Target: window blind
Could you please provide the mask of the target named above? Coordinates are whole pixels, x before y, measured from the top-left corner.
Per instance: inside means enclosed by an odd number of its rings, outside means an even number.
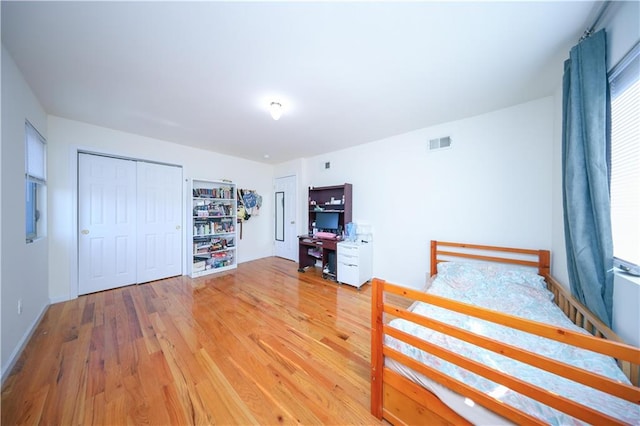
[[[36,182],[43,183],[46,179],[46,168],[45,145],[44,139],[30,123],[26,121],[26,174],[28,179]]]
[[[609,74],[611,101],[611,180],[610,184],[611,196],[611,216],[615,258],[640,266],[640,44],[637,44]]]

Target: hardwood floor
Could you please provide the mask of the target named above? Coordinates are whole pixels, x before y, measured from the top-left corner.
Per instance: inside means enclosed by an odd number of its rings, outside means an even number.
[[[370,308],[370,285],[359,290],[322,279],[320,270],[297,273],[297,263],[277,258],[267,258],[242,264],[234,271],[196,279],[180,277],[83,296],[78,299],[50,306],[2,389],[1,424],[106,424],[110,425],[133,424],[381,424],[369,412]]]

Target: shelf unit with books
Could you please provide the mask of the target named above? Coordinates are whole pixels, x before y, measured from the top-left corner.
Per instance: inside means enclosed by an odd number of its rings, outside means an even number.
[[[191,241],[191,277],[197,277],[236,268],[237,264],[236,232],[237,216],[237,196],[236,185],[228,181],[214,181],[193,179],[191,183]]]

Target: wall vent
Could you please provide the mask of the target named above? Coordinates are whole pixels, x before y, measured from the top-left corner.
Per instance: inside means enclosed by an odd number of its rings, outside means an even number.
[[[436,150],[440,149],[449,148],[451,147],[451,137],[448,136],[446,137],[437,138],[429,140],[429,150]]]

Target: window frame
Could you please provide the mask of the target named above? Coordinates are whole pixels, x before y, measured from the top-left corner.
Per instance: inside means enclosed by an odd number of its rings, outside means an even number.
[[[28,120],[25,120],[25,239],[27,244],[32,242],[44,236],[44,225],[40,220],[42,217],[40,210],[44,204],[46,188],[47,167],[46,169],[47,147],[46,140]]]
[[[611,70],[607,75],[610,89],[610,122],[608,138],[609,148],[609,183],[612,206],[611,224],[614,247],[614,265],[625,271],[635,274],[640,274],[640,253],[616,252],[617,233],[614,219],[617,213],[615,196],[616,192],[615,186],[618,176],[614,174],[613,166],[617,165],[622,168],[635,165],[631,160],[627,163],[625,158],[621,161],[614,159],[616,149],[632,147],[635,140],[632,136],[630,142],[626,140],[627,136],[623,136],[628,144],[616,147],[614,142],[615,128],[613,113],[614,99],[624,95],[629,90],[638,90],[637,86],[640,82],[640,77],[638,71],[640,67],[640,42],[637,42],[629,51]],[[632,114],[625,110],[625,115],[620,118],[627,118],[626,123],[634,123],[629,117],[633,118]],[[629,207],[631,213],[635,212],[634,207]],[[626,258],[628,254],[639,257]],[[635,190],[632,184],[632,189],[627,191],[631,193]],[[640,252],[640,241],[636,241],[638,245]],[[626,132],[628,127],[622,127]],[[636,190],[640,193],[640,187]],[[640,209],[640,205],[635,207]],[[634,245],[632,241],[631,248]]]

